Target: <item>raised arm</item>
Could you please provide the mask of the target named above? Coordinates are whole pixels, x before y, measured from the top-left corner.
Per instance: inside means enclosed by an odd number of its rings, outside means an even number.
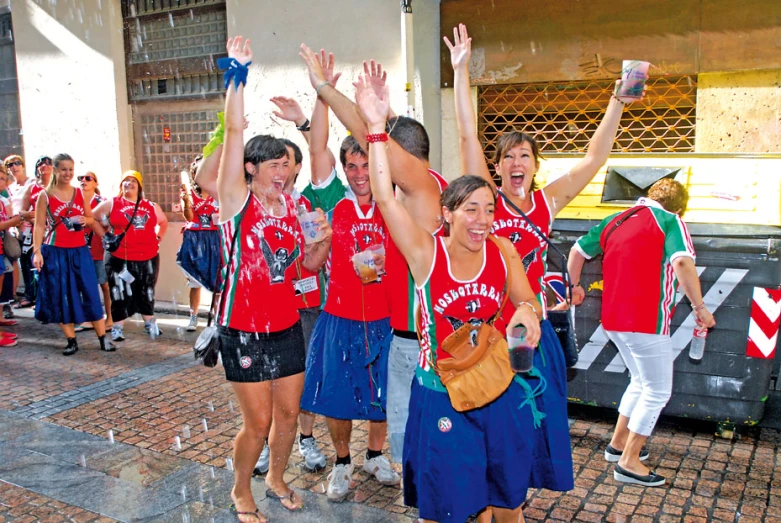
[[[486,179],[496,190],[496,186],[490,174],[485,158],[484,152],[478,137],[475,111],[471,101],[468,66],[471,55],[471,39],[464,24],[459,24],[457,28],[453,28],[454,40],[452,44],[448,38],[444,36],[444,41],[450,51],[451,61],[454,72],[454,96],[461,158],[462,174],[472,174]]]
[[[613,145],[624,106],[632,102],[634,100],[617,98],[615,94],[611,98],[606,112],[603,118],[588,145],[586,156],[565,176],[559,178],[545,187],[545,196],[554,216],[582,191],[606,162],[608,158]],[[617,93],[621,81],[617,80],[614,93]]]
[[[369,160],[370,180],[373,198],[379,207],[392,238],[407,261],[415,281],[421,285],[427,279],[433,259],[434,247],[434,239],[428,231],[417,224],[404,207],[396,200],[391,180],[390,165],[385,141],[377,141],[373,140],[368,149]],[[385,135],[385,125],[389,108],[387,87],[379,98],[370,86],[367,78],[362,76],[356,86],[356,99],[360,107],[362,117],[365,121],[371,134],[380,136]]]
[[[316,186],[321,184],[328,179],[336,165],[335,157],[328,147],[329,127],[328,105],[323,98],[317,96],[311,120],[310,144],[311,183]],[[313,59],[322,74],[323,81],[333,88],[342,74],[333,72],[335,63],[333,54],[326,56],[322,49],[320,55],[314,55]]]
[[[245,201],[249,189],[245,179],[244,158],[244,142],[243,138],[244,124],[244,85],[234,81],[227,88],[225,107],[225,132],[223,150],[219,165],[217,181],[217,190],[220,207],[220,220],[226,220],[236,215]],[[253,56],[249,40],[244,41],[240,35],[227,41],[228,56],[244,66],[251,61]]]
[[[221,144],[214,148],[210,155],[205,155],[196,170],[195,181],[201,189],[202,192],[214,198],[218,198],[217,189],[217,177],[223,150],[223,145]]]

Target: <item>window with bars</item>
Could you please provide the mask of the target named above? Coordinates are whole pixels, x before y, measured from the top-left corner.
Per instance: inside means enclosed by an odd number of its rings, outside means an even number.
[[[537,139],[542,153],[585,153],[589,141],[606,111],[614,86],[614,81],[579,81],[523,84],[480,87],[478,91],[479,134],[484,146],[485,155],[492,161],[497,140],[502,133],[514,130],[530,133]],[[652,77],[647,83],[647,95],[642,101],[631,104],[624,110],[613,150],[617,152],[695,152],[696,76]]]

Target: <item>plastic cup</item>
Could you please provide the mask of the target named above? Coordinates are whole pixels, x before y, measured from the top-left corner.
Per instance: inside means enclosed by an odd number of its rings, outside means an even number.
[[[302,213],[298,217],[304,235],[305,243],[308,244],[316,243],[320,241],[324,238],[325,232],[321,230],[319,230],[315,222],[319,215],[319,213],[315,211],[312,212]]]
[[[641,99],[646,80],[648,79],[649,62],[632,60],[623,60],[622,80],[617,93],[618,97],[637,100]]]
[[[357,270],[362,283],[370,283],[378,280],[379,276],[383,275],[385,271],[379,271],[373,258],[378,255],[385,256],[385,250],[383,245],[371,245],[365,250],[354,255],[352,259],[353,263]]]
[[[518,373],[523,372],[527,372],[531,370],[533,366],[533,359],[535,347],[529,345],[526,341],[526,328],[520,325],[507,330],[507,341],[509,350],[510,364],[513,371]]]

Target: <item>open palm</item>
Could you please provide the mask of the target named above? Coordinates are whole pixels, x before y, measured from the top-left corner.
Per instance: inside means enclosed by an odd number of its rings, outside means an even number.
[[[235,59],[242,64],[246,64],[252,61],[253,55],[250,45],[250,41],[248,38],[245,42],[241,36],[237,36],[228,40],[226,47],[229,57]]]
[[[454,44],[447,37],[443,37],[445,42],[450,51],[451,57],[451,64],[454,69],[467,66],[471,55],[471,39],[468,35],[466,26],[460,23],[458,27],[453,29],[454,37]]]
[[[356,88],[356,102],[360,110],[361,116],[369,127],[375,126],[377,127],[385,125],[389,109],[388,94],[388,90],[387,86],[383,88],[381,96],[378,96],[371,84],[370,79],[365,75],[361,75],[358,80],[354,85]]]

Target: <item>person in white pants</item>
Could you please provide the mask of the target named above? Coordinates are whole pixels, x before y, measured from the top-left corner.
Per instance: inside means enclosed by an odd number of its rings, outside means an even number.
[[[619,405],[619,417],[612,439],[605,452],[606,460],[616,463],[614,477],[617,481],[648,486],[662,486],[666,480],[643,464],[649,454],[643,448],[672,392],[673,363],[675,358],[670,337],[670,325],[678,281],[692,306],[698,325],[710,328],[715,325],[715,320],[705,306],[694,261],[695,255],[690,235],[681,217],[687,208],[688,194],[683,185],[671,179],[662,179],[651,185],[647,198],[640,198],[634,207],[606,218],[577,241],[570,252],[568,266],[573,282],[579,282],[584,262],[603,253],[603,269],[602,324],[609,337],[615,344],[630,373],[630,382]],[[577,283],[572,292],[574,306],[582,303],[586,291]]]

